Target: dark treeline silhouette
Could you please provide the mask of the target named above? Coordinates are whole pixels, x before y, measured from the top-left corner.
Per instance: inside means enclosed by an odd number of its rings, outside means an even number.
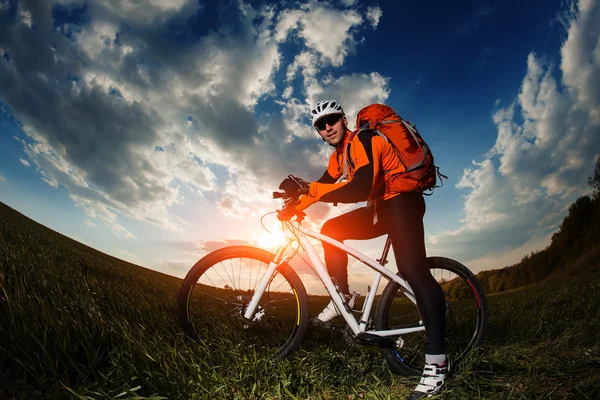
[[[545,279],[560,278],[585,272],[600,271],[600,153],[596,159],[594,174],[587,180],[592,189],[592,197],[584,195],[571,204],[567,215],[562,222],[558,231],[553,234],[550,244],[543,250],[526,255],[519,263],[501,269],[479,272],[477,276],[488,294],[501,292],[537,283]],[[448,283],[452,287],[453,281]],[[460,298],[460,293],[455,296]]]

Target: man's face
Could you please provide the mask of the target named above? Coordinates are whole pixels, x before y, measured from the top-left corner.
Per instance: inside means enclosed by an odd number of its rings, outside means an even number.
[[[345,133],[347,129],[347,119],[344,115],[340,114],[331,114],[318,120],[315,126],[318,130],[322,138],[328,143],[334,146],[336,146],[343,141]]]

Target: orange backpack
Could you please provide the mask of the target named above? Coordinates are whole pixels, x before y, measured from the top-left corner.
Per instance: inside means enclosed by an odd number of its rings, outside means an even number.
[[[393,145],[405,171],[399,173],[397,178],[392,181],[390,189],[399,193],[430,190],[443,185],[442,178],[448,178],[439,172],[439,168],[434,165],[434,158],[428,146],[422,138],[415,126],[402,119],[391,107],[380,104],[372,104],[359,111],[356,122],[357,129],[351,133],[350,141],[361,131],[370,130],[380,135]],[[353,164],[348,151],[346,155],[345,171]],[[436,187],[436,176],[440,178],[440,185]]]

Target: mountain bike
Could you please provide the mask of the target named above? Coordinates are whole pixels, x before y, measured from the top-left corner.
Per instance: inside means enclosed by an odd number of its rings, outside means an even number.
[[[265,350],[276,357],[288,356],[301,345],[309,324],[309,297],[304,285],[295,270],[305,268],[302,261],[309,265],[319,278],[341,314],[347,334],[356,344],[379,346],[384,358],[394,371],[404,375],[421,375],[425,360],[426,332],[410,285],[398,274],[385,267],[391,244],[390,237],[386,240],[381,257],[375,260],[350,247],[327,236],[302,227],[305,214],[294,209],[298,196],[274,191],[274,198],[283,199],[283,208],[276,211],[286,235],[285,241],[274,254],[261,248],[246,246],[230,246],[211,252],[197,262],[186,275],[180,290],[178,300],[178,316],[181,327],[188,336],[208,346],[232,346],[244,352]],[[483,342],[487,321],[487,302],[482,286],[471,271],[459,262],[443,257],[428,257],[429,268],[442,287],[446,297],[446,341],[447,353],[454,365]],[[309,238],[326,242],[342,250],[373,270],[372,284],[368,287],[361,309],[351,309],[345,296],[338,290],[337,283],[332,279]],[[382,278],[388,281],[383,290],[379,290]],[[301,248],[307,256],[307,261],[300,252]]]

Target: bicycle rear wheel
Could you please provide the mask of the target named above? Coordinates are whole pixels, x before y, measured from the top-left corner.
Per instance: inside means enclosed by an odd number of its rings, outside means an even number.
[[[446,351],[453,367],[474,348],[482,344],[487,324],[487,304],[485,295],[481,286],[472,272],[459,262],[444,257],[430,257],[428,260],[432,274],[440,284],[444,292],[446,300]],[[419,326],[421,319],[417,308],[408,298],[403,295],[403,288],[394,282],[390,282],[385,288],[378,304],[375,324],[377,330],[392,329],[402,326]],[[383,356],[393,370],[403,375],[421,375],[425,362],[425,355],[427,339],[425,331],[421,331],[401,336],[404,342],[402,347],[397,349],[382,349]]]
[[[304,336],[308,324],[309,314],[307,295],[304,286],[297,275],[288,264],[282,264],[276,271],[260,300],[257,312],[252,321],[244,318],[243,314],[269,264],[275,258],[273,254],[258,248],[243,246],[232,246],[212,252],[196,263],[187,274],[180,290],[178,301],[178,314],[180,325],[187,335],[212,347],[221,347],[226,349],[241,348],[242,352],[254,350],[271,354],[276,357],[287,356],[299,346]]]

